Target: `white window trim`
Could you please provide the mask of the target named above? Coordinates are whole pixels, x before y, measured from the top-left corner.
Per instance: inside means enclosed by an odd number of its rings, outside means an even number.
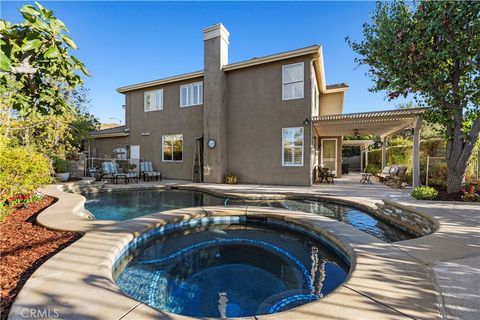
[[[183,134],[165,134],[167,135],[162,135],[162,162],[168,162],[179,163],[183,162],[184,155],[183,154],[184,148],[183,141],[184,143]],[[164,159],[164,141],[165,137],[170,136],[174,136],[176,135],[180,135],[182,138],[182,160],[169,160]],[[173,145],[172,147],[172,158],[173,156]]]
[[[181,109],[182,108],[194,106],[203,105],[203,91],[204,93],[203,86],[203,81],[199,81],[197,82],[181,85],[180,88],[179,99]],[[196,104],[188,104],[182,105],[182,89],[186,87],[193,87],[197,85],[201,85],[201,91],[200,98],[200,102]]]
[[[148,112],[159,111],[163,110],[164,94],[164,90],[162,89],[156,89],[158,90],[153,90],[145,91],[144,94],[144,112]],[[156,93],[157,92],[161,92],[161,100],[160,107],[159,109],[155,109],[147,110],[146,107],[146,101],[147,93],[152,93],[154,98]]]
[[[284,101],[302,99],[304,98],[305,84],[305,73],[304,62],[300,62],[298,63],[290,64],[282,66],[282,100]],[[284,81],[283,76],[284,78],[284,72],[285,68],[296,66],[300,66],[301,65],[303,69],[303,71],[302,80],[300,81]],[[285,89],[285,84],[299,83],[302,82],[303,86],[302,95],[299,97],[286,98],[285,96],[284,87]]]
[[[335,141],[335,175],[339,174],[338,173],[337,169],[338,159],[338,140],[335,138],[321,138],[320,153],[320,163],[322,167],[324,167],[323,158],[323,141],[326,141],[331,140]],[[331,169],[330,167],[329,169]]]
[[[127,149],[124,145],[123,147],[118,147],[114,148],[113,152],[115,160],[127,160]],[[121,152],[117,151],[120,150],[121,150]],[[120,157],[117,156],[121,155],[120,156]]]
[[[304,143],[305,135],[305,131],[303,127],[289,127],[285,128],[282,128],[281,142],[282,144],[282,166],[287,167],[303,167],[304,165],[304,151],[305,147]],[[283,131],[284,132],[285,129],[302,129],[302,151],[301,162],[300,164],[290,163],[285,163],[284,154]]]

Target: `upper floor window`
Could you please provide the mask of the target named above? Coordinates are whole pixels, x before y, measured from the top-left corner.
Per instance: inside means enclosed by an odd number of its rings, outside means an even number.
[[[295,127],[291,128],[282,128],[282,166],[303,166],[303,162],[304,150],[303,146],[304,140],[304,127]]]
[[[161,90],[149,91],[144,92],[144,111],[147,112],[152,111],[163,110],[163,89],[159,89]]]
[[[304,62],[287,65],[282,66],[282,100],[300,99],[304,97],[304,63]]]
[[[188,84],[180,86],[180,107],[185,107],[204,104],[203,103],[203,82],[195,82],[197,83]]]
[[[162,136],[162,162],[168,162],[183,161],[183,134],[176,134],[174,135],[166,135]]]

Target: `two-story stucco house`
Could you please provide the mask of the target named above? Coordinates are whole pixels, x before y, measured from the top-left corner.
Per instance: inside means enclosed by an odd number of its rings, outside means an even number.
[[[320,163],[335,172],[337,176],[341,176],[341,156],[342,136],[334,131],[321,137],[312,126],[312,118],[319,116],[343,113],[344,95],[349,86],[342,84],[326,85],[321,46],[317,45],[235,63],[228,63],[229,32],[221,23],[204,30],[204,70],[157,80],[120,87],[116,90],[125,95],[125,126],[93,132],[90,157],[122,157],[152,161],[156,169],[161,171],[165,179],[180,179],[220,183],[228,172],[238,175],[241,183],[252,183],[298,185],[311,185],[313,167]]]

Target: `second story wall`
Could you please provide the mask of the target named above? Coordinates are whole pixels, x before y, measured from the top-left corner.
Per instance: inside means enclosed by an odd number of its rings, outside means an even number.
[[[192,167],[194,148],[194,139],[203,134],[203,104],[185,107],[180,107],[180,85],[189,84],[203,81],[203,77],[196,78],[133,91],[126,93],[126,116],[128,128],[130,129],[129,136],[130,145],[140,145],[140,157],[145,160],[152,161],[155,167],[161,171],[165,178],[186,179],[192,179]],[[174,162],[168,162],[162,161],[162,135],[183,134],[183,150],[182,161]],[[144,107],[144,93],[147,91],[158,90],[163,88],[163,110],[145,112]]]
[[[310,125],[303,125],[304,118],[311,118],[311,57],[306,56],[259,65],[227,72],[227,85],[228,171],[239,175],[240,181],[253,183],[305,185],[309,184],[311,132]],[[303,146],[303,166],[282,166],[282,128],[303,128],[304,133]],[[287,100],[282,100],[282,66],[288,65],[302,62],[304,66],[304,84],[303,98]]]
[[[326,115],[339,114],[343,113],[344,105],[344,92],[335,92],[337,93],[320,94],[319,115],[322,116]]]

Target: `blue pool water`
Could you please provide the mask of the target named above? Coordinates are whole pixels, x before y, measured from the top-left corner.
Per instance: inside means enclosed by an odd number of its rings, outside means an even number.
[[[239,317],[280,312],[319,299],[333,290],[345,280],[349,267],[318,240],[283,228],[250,222],[237,224],[218,224],[176,231],[169,234],[155,236],[135,249],[117,264],[113,277],[124,293],[157,309],[183,315],[195,317],[219,317],[223,314],[228,317]]]
[[[200,206],[221,205],[260,206],[275,207],[292,210],[296,210],[325,216],[349,224],[382,240],[389,242],[411,239],[411,235],[387,223],[380,221],[373,216],[358,209],[344,205],[323,201],[291,200],[238,200],[216,197],[209,194],[195,191],[167,189],[169,190],[146,190],[122,191],[84,194],[87,199],[85,206],[97,219],[118,220],[130,219],[157,212],[181,208]]]

